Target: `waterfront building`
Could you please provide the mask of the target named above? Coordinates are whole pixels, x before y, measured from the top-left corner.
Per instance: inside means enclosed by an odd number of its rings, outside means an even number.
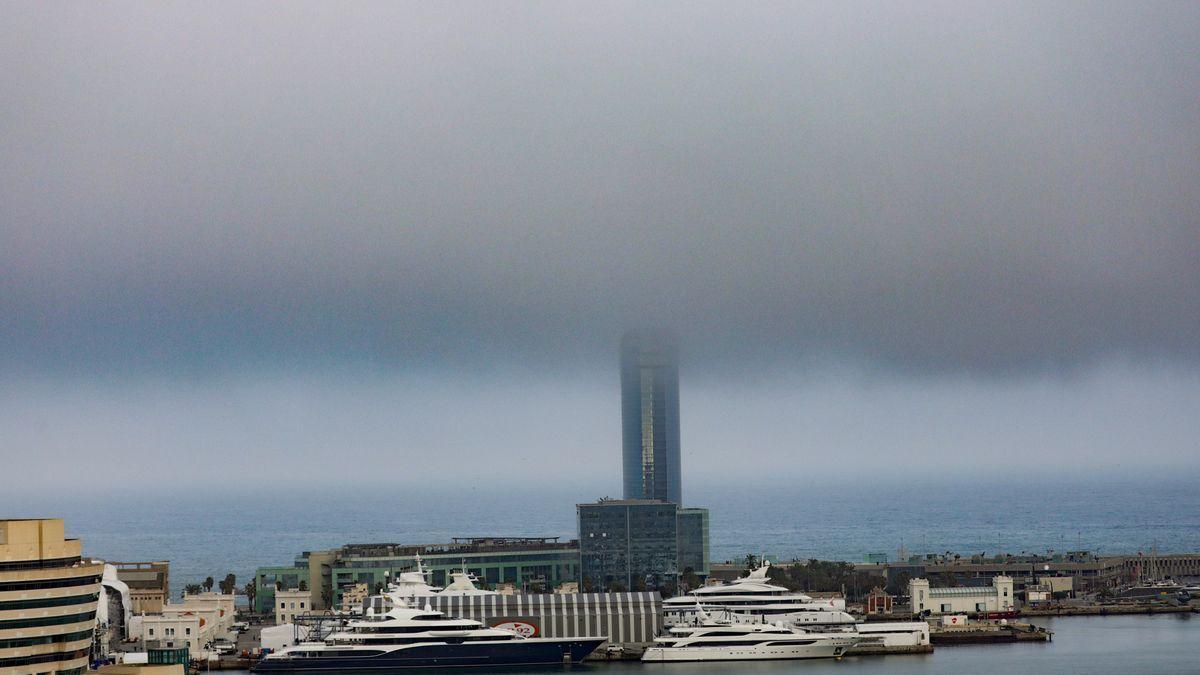
[[[158,613],[162,611],[162,607],[169,602],[170,595],[169,576],[169,561],[128,562],[112,562],[108,563],[115,567],[118,579],[128,587],[132,604],[131,611],[135,613]]]
[[[679,508],[677,514],[678,559],[677,568],[681,574],[689,569],[702,580],[708,576],[710,570],[709,523],[709,511],[703,508]]]
[[[584,590],[634,590],[661,589],[675,582],[678,572],[678,505],[657,500],[625,499],[603,499],[594,503],[577,505],[580,543],[580,579]]]
[[[406,545],[389,543],[347,545],[335,550],[306,552],[296,558],[292,566],[258,568],[255,577],[256,592],[255,610],[264,614],[274,614],[276,582],[283,588],[298,588],[303,581],[310,593],[309,604],[314,610],[341,607],[346,592],[364,583],[371,593],[377,593],[400,572],[414,569],[419,554],[434,586],[445,586],[452,571],[468,571],[489,586],[511,582],[518,590],[541,585],[549,590],[565,581],[578,580],[579,548],[576,541],[560,541],[558,537],[542,538],[485,537],[481,538],[456,538],[445,544]]]
[[[311,601],[311,593],[307,590],[290,589],[275,591],[275,623],[279,625],[287,623],[294,623],[295,617],[312,612]]]
[[[915,614],[957,614],[981,612],[1003,612],[1012,611],[1015,606],[1013,579],[1006,576],[997,576],[992,578],[992,586],[931,587],[928,579],[923,578],[911,579],[909,587],[912,609]]]
[[[20,520],[0,520],[0,673],[7,675],[29,675],[51,673],[62,675],[78,675],[85,671],[94,634],[104,563],[82,559],[80,540],[65,538],[63,519],[24,519]]]
[[[678,359],[678,349],[673,337],[666,334],[648,334],[628,333],[622,338],[620,351],[624,499],[655,499],[682,505]]]
[[[284,589],[295,589],[303,585],[311,591],[314,587],[310,579],[310,571],[308,559],[310,553],[306,552],[294,560],[292,565],[278,566],[266,566],[257,568],[255,576],[255,588],[254,611],[260,614],[273,614],[275,610],[275,595],[277,587]]]

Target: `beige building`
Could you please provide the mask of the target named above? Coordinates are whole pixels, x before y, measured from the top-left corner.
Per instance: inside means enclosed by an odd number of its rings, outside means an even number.
[[[342,600],[341,611],[346,612],[361,612],[366,598],[370,595],[367,583],[358,583],[352,587],[343,591]]]
[[[291,589],[289,590],[278,590],[275,594],[275,618],[276,624],[293,623],[296,616],[306,614],[312,611],[310,591],[306,590]]]
[[[160,613],[164,604],[169,603],[169,561],[148,561],[146,562],[109,562],[117,570],[117,578],[129,587],[132,613]]]
[[[1014,609],[1014,583],[1011,577],[1000,575],[993,577],[991,586],[977,587],[966,586],[943,588],[931,588],[928,580],[924,578],[911,579],[909,588],[913,612],[917,614],[928,612],[933,615],[944,614],[962,614],[982,612],[1006,612]]]
[[[72,675],[83,673],[88,664],[88,657],[96,622],[96,611],[104,563],[82,560],[80,540],[66,539],[63,519],[30,519],[26,520],[0,520],[0,673],[7,675],[31,675],[49,673]]]

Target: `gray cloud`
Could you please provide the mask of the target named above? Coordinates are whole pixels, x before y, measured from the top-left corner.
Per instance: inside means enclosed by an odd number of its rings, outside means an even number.
[[[87,5],[6,5],[0,30],[0,280],[0,366],[11,371],[209,370],[254,363],[291,369],[350,363],[387,367],[534,361],[611,365],[617,336],[628,324],[663,323],[682,333],[691,362],[750,369],[809,355],[855,360],[904,371],[989,373],[1092,364],[1114,356],[1194,361],[1200,356],[1200,67],[1200,9],[1186,4],[945,3],[921,6],[753,4],[419,4]]]

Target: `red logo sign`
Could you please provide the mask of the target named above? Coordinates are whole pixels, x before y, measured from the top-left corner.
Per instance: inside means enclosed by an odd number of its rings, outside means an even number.
[[[494,624],[492,627],[513,632],[523,637],[536,637],[539,631],[536,625],[525,621],[515,620],[508,620]]]

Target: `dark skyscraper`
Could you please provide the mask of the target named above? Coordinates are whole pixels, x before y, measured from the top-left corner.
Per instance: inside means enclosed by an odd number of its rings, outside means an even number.
[[[624,499],[659,499],[682,505],[678,371],[677,344],[669,334],[629,333],[622,338],[621,351]]]

